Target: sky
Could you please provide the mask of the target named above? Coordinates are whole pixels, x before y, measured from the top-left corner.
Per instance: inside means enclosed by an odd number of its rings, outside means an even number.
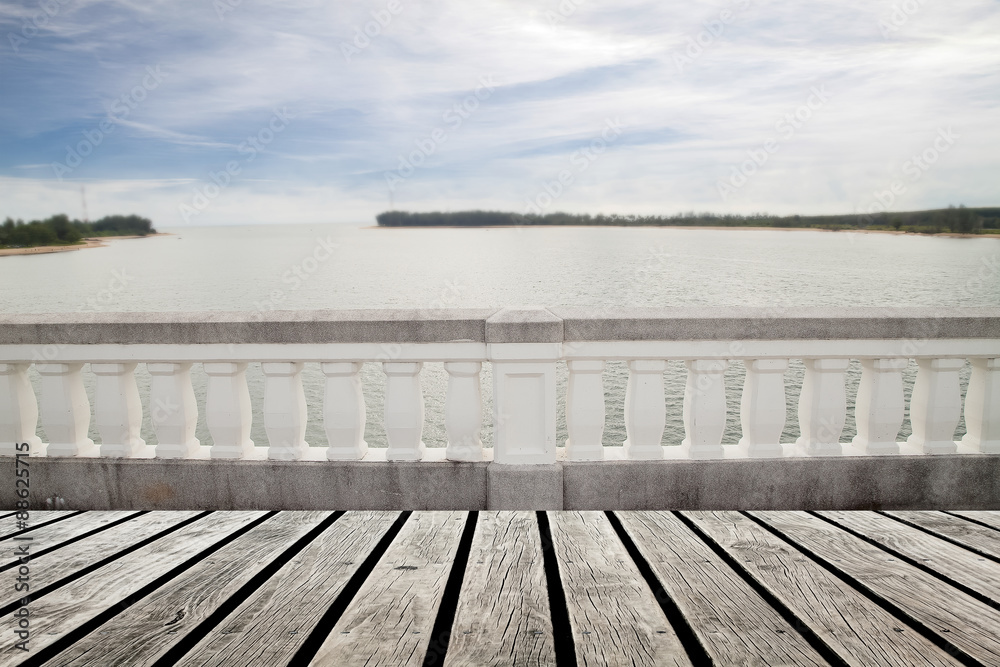
[[[690,2],[569,0],[459,2],[454,0],[291,1],[245,0],[38,0],[0,3],[0,217],[39,218],[62,212],[77,218],[132,212],[152,218],[159,228],[252,223],[370,223],[387,209],[662,214],[685,212],[808,214],[1000,205],[1000,3],[993,0],[819,0],[807,3],[748,0]]]

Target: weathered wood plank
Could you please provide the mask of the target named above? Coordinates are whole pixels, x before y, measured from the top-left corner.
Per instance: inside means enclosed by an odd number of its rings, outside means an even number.
[[[552,537],[567,605],[578,664],[582,666],[685,665],[691,663],[675,631],[604,513],[590,511],[586,512],[549,512]]]
[[[1000,511],[949,511],[952,514],[975,520],[988,525],[997,530],[1000,530]]]
[[[617,512],[627,531],[667,592],[681,610],[710,656],[720,664],[789,665],[826,665],[825,661],[795,629],[791,626],[699,538],[670,512]]]
[[[332,512],[283,512],[259,525],[227,545],[72,645],[47,664],[52,665],[127,665],[131,666],[152,665],[188,633],[202,622],[245,584],[304,535],[321,523]]]
[[[436,640],[431,635],[439,604],[450,572],[467,516],[466,512],[421,512],[412,514],[395,540],[368,578],[316,654],[311,664],[345,666],[421,665],[431,642]]]
[[[34,596],[41,589],[134,545],[173,527],[184,521],[201,513],[196,511],[159,511],[146,514],[75,543],[67,550],[56,550],[31,561],[30,591]],[[14,590],[17,573],[16,569],[0,572],[1,606],[11,605],[21,599]]]
[[[452,629],[445,664],[449,666],[482,665],[502,666],[552,665],[555,661],[552,626],[538,526],[533,512],[480,512]]]
[[[1000,531],[982,526],[962,518],[942,512],[932,511],[894,511],[886,513],[953,540],[978,551],[1000,558]]]
[[[38,599],[31,602],[31,649],[35,652],[40,651],[101,613],[117,605],[162,575],[261,516],[265,512],[218,512],[207,516],[131,553],[128,557],[116,560]],[[0,666],[17,663],[23,657],[0,652]],[[14,617],[7,617],[4,630],[13,630]]]
[[[63,520],[76,514],[80,514],[78,510],[66,510],[38,511],[30,510],[28,519],[26,522],[28,528],[36,529],[28,532],[27,534],[31,534],[44,525],[54,521]],[[16,514],[0,519],[0,540],[9,540],[14,535],[24,530],[18,527],[19,521]]]
[[[983,558],[972,552],[884,516],[870,512],[827,511],[818,513],[854,531],[911,559],[929,569],[989,598],[995,602],[1000,601],[1000,564]],[[890,564],[896,559],[888,553],[883,556]]]
[[[901,625],[897,619],[786,543],[738,512],[684,512],[692,521],[723,548],[765,588],[782,602],[837,654],[846,662],[853,665],[883,665],[895,667],[901,664],[950,665],[960,664],[945,652],[915,632],[899,632],[894,629]]]
[[[1000,612],[990,608],[935,577],[900,561],[889,562],[885,552],[816,517],[803,512],[755,512],[750,513],[780,531],[785,537],[805,547],[876,595],[886,600],[969,656],[988,664],[1000,664],[1000,638],[996,631],[1000,626]]]
[[[339,519],[282,568],[179,661],[178,665],[213,667],[244,667],[248,665],[287,665],[361,564],[399,515],[399,512],[349,512]]]
[[[56,547],[66,541],[125,518],[135,516],[139,512],[132,510],[126,511],[114,511],[84,512],[60,521],[44,525],[24,535],[32,538],[30,542],[30,552],[35,555],[46,549]],[[1,543],[0,552],[0,568],[9,567],[19,562],[16,553],[18,546],[23,541],[9,540]]]

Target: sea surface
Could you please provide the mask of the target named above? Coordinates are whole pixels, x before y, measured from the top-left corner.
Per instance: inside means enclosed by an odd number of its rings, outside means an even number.
[[[106,247],[44,255],[0,257],[0,311],[17,313],[223,310],[230,311],[396,307],[403,308],[573,306],[1000,306],[1000,238],[963,238],[789,230],[717,230],[690,228],[532,227],[473,229],[384,229],[347,225],[267,225],[165,229],[171,235],[109,242]],[[444,446],[443,410],[446,376],[440,364],[426,364],[422,375],[427,412],[424,439],[428,446]],[[609,363],[605,376],[607,416],[604,444],[617,445],[624,440],[623,403],[627,373],[622,363]],[[381,370],[371,362],[363,370],[368,413],[366,438],[371,446],[384,446]],[[683,437],[681,406],[685,378],[683,364],[672,361],[666,374],[668,421],[663,444],[678,445]],[[310,421],[306,439],[314,446],[326,445],[322,425],[322,377],[317,364],[308,364],[304,373]],[[739,439],[739,403],[744,367],[735,361],[727,373],[729,408],[725,443]],[[251,364],[248,375],[256,419],[252,436],[259,446],[268,444],[262,423],[263,381],[259,364]],[[783,441],[797,437],[795,413],[803,366],[795,360],[788,374],[789,416]],[[490,445],[491,378],[488,363],[481,378],[487,405],[483,444]],[[564,441],[565,366],[559,364],[559,444]],[[852,405],[861,366],[854,360],[848,375],[848,400]],[[148,401],[149,376],[141,364],[137,374],[144,403]],[[194,386],[203,407],[205,376],[197,367]],[[197,433],[204,445],[212,442],[202,419]],[[916,367],[912,361],[905,375],[909,395]],[[855,430],[851,415],[841,441],[849,441]],[[143,438],[156,443],[146,415]],[[93,399],[93,378],[87,372],[87,385]],[[909,433],[909,423],[904,423],[901,439]]]

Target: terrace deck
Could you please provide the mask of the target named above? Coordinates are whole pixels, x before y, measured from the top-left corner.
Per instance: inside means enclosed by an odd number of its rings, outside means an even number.
[[[0,516],[0,601],[4,623],[0,665],[601,665],[999,665],[1000,653],[1000,512],[327,512],[69,511],[32,513],[24,530],[13,515]],[[27,652],[15,648],[23,593],[14,589],[19,582],[30,584]],[[16,559],[25,549],[32,555],[26,564]]]

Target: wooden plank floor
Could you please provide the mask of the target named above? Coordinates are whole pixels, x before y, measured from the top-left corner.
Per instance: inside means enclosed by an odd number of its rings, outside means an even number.
[[[0,528],[0,612],[4,616],[0,667],[11,665],[384,665],[513,666],[528,665],[1000,665],[1000,512],[67,512],[32,512],[26,527],[7,520]]]

